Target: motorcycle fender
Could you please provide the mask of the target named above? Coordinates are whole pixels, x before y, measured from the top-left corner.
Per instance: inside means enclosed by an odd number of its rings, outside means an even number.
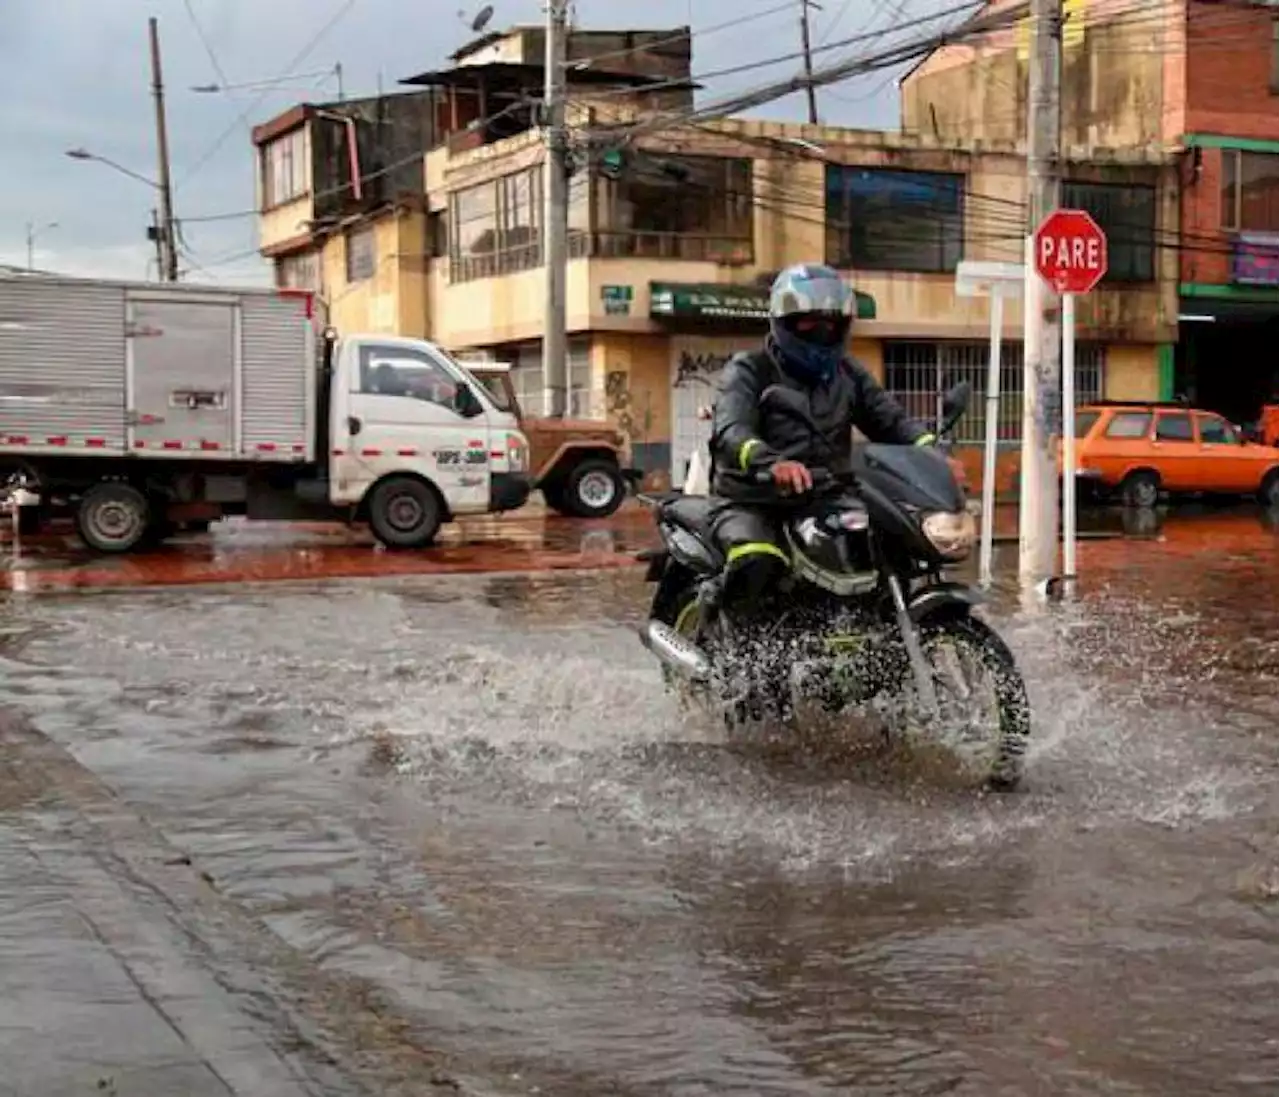
[[[914,623],[919,624],[930,618],[940,614],[966,614],[976,605],[982,604],[987,598],[979,591],[962,583],[938,583],[921,589],[912,594],[907,605],[908,614]]]
[[[658,582],[663,576],[669,557],[669,552],[664,548],[647,550],[637,553],[636,559],[647,564],[646,570],[645,581],[649,583]]]

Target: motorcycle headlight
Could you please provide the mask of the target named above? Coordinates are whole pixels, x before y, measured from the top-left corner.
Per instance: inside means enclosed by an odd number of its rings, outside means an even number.
[[[926,516],[921,523],[922,531],[939,555],[948,560],[962,560],[969,554],[976,536],[976,524],[974,516],[966,510],[959,512],[935,512]]]

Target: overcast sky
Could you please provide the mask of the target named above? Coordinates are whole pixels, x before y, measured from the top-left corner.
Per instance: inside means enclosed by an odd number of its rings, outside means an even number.
[[[188,254],[191,281],[261,282],[266,266],[255,257],[235,259],[256,246],[255,223],[249,215],[255,197],[249,127],[301,100],[335,97],[336,83],[316,73],[341,62],[348,96],[395,89],[398,79],[445,64],[447,55],[471,36],[466,23],[481,5],[470,0],[5,0],[0,39],[0,131],[7,151],[0,181],[0,263],[26,264],[26,224],[58,223],[37,234],[36,267],[84,275],[142,278],[155,249],[144,238],[155,191],[100,163],[68,160],[64,150],[80,146],[152,179],[157,175],[147,49],[147,17],[159,17],[177,217],[182,218]],[[650,0],[639,6],[615,0],[577,0],[577,23],[586,28],[621,27],[640,12],[647,27],[694,26],[694,74],[778,57],[798,47],[798,0]],[[814,45],[825,44],[941,8],[940,0],[823,0],[825,10],[814,12]],[[897,119],[894,74],[879,74],[819,92],[824,122],[893,128]],[[791,61],[709,81],[703,99],[793,75],[798,63]],[[498,0],[491,28],[542,20],[540,0]],[[221,82],[218,66],[232,85],[274,80],[290,73],[304,76],[273,88],[199,94],[191,86]],[[797,120],[804,117],[804,96],[793,96],[756,114]],[[818,63],[836,61],[855,46],[822,52]]]

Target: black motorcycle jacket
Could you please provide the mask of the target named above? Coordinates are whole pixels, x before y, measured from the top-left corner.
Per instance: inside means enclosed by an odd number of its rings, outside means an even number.
[[[870,441],[895,444],[928,443],[933,437],[895,401],[857,361],[846,358],[832,380],[809,387],[793,380],[781,369],[766,346],[764,350],[737,354],[726,364],[714,410],[711,446],[714,494],[729,498],[758,495],[750,476],[782,459],[796,460],[812,467],[823,467],[835,472],[848,471],[852,453],[852,427],[857,427]],[[792,417],[759,407],[763,391],[776,383],[807,395],[810,415],[822,433],[816,439],[806,425]]]

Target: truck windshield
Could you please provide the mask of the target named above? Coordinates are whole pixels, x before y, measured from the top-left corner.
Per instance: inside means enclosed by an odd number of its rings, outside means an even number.
[[[462,367],[473,381],[484,389],[486,394],[499,411],[510,412],[514,411],[510,398],[507,386],[503,385],[503,374],[487,371],[473,372],[464,365]]]

